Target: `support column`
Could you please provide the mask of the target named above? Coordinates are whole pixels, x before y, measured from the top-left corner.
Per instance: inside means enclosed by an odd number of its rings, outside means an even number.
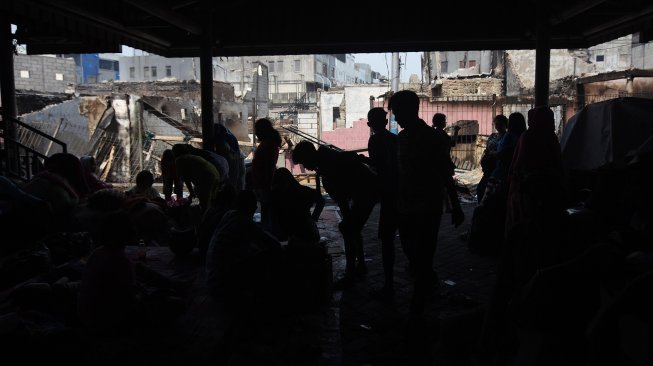
[[[548,5],[541,1],[538,1],[536,11],[536,55],[535,78],[535,106],[544,106],[548,105],[549,91],[550,46],[550,29]]]
[[[6,117],[16,118],[17,114],[15,86],[14,71],[14,62],[13,58],[14,54],[13,37],[11,31],[11,22],[3,16],[0,20],[0,88],[3,116]],[[5,122],[4,126],[6,135],[15,140],[15,130],[12,125]]]
[[[576,111],[580,111],[585,105],[585,89],[584,84],[583,84],[576,82],[577,105],[576,110]]]
[[[632,74],[628,74],[626,80],[626,92],[628,97],[632,97],[634,92],[634,78]]]
[[[213,7],[211,1],[205,1],[203,6],[204,10],[204,20],[203,35],[200,50],[200,71],[202,119],[202,129],[203,149],[212,150],[213,146],[213,95],[213,67],[212,62],[214,41],[213,38],[213,29],[212,25],[213,15]]]

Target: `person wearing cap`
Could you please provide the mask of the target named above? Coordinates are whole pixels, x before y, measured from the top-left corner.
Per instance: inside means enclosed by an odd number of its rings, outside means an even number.
[[[380,215],[378,231],[378,236],[381,240],[382,250],[382,259],[385,281],[383,288],[371,290],[370,295],[382,301],[392,301],[394,293],[394,261],[395,257],[394,240],[398,226],[397,197],[398,181],[397,136],[386,129],[388,123],[387,116],[387,111],[380,107],[370,109],[367,115],[367,125],[371,128],[373,133],[368,140],[368,151],[371,164],[378,174],[378,187],[380,194]]]

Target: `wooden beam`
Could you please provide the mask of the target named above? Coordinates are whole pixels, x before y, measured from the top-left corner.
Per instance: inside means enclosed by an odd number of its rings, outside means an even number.
[[[577,84],[584,84],[598,82],[602,82],[614,80],[626,79],[630,77],[653,77],[653,70],[648,70],[634,69],[632,70],[618,71],[606,73],[590,76],[579,78],[576,81]]]
[[[123,24],[115,20],[96,13],[83,6],[78,6],[70,2],[56,1],[58,2],[46,3],[39,2],[38,6],[43,8],[43,10],[53,12],[63,16],[73,16],[73,20],[80,20],[86,23],[90,26],[104,29],[138,41],[147,43],[159,47],[169,47],[173,44],[167,40],[139,30],[129,29]]]
[[[550,25],[557,25],[577,16],[605,2],[607,0],[587,0],[573,6],[567,8],[563,11],[558,13],[551,16],[550,21]]]
[[[168,9],[164,8],[153,2],[141,0],[122,0],[125,2],[168,23],[173,25],[192,34],[197,35],[201,35],[201,28],[194,23],[191,19],[186,18],[186,17]]]
[[[115,150],[116,146],[112,144],[111,149],[108,158],[100,165],[100,169],[102,172],[99,180],[106,181],[107,178],[111,168],[114,158]]]
[[[583,32],[583,36],[589,37],[602,32],[608,31],[612,28],[615,28],[624,24],[624,23],[628,23],[633,22],[640,19],[642,20],[648,17],[653,16],[653,4],[647,7],[640,10],[631,12],[627,15],[622,16],[600,24]]]
[[[151,138],[151,140],[156,141],[162,141],[183,142],[196,142],[200,143],[202,142],[202,138],[200,138],[194,137],[189,140],[185,136],[173,135],[155,135],[155,136]]]

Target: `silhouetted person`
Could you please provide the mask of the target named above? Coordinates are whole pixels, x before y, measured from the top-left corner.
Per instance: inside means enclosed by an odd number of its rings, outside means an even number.
[[[285,151],[284,153],[285,163],[286,168],[292,173],[294,173],[294,169],[295,165],[292,159],[292,154],[293,148],[295,144],[287,134],[283,136],[284,143],[282,146]],[[302,165],[298,165],[302,174],[305,174],[305,169]]]
[[[245,170],[244,157],[240,149],[237,138],[232,134],[230,130],[220,123],[216,123],[213,128],[214,138],[214,151],[218,154],[227,159],[229,167],[229,180],[236,189],[238,191],[244,188],[244,182]]]
[[[190,197],[197,195],[201,207],[203,211],[207,209],[213,194],[217,189],[222,181],[218,171],[215,166],[203,158],[192,154],[186,145],[182,144],[175,144],[172,150],[176,157],[175,162],[176,171],[179,176],[186,184],[190,193]]]
[[[89,192],[81,163],[77,157],[68,153],[56,153],[46,159],[44,165],[45,169],[36,175],[22,187],[25,192],[48,202],[52,210],[53,215],[52,220],[53,227],[63,231],[78,231],[78,223],[73,216],[80,204],[84,203]]]
[[[57,174],[65,179],[70,185],[81,200],[83,200],[90,194],[90,190],[86,181],[84,169],[79,158],[72,154],[68,153],[56,153],[47,158],[44,163],[44,169]]]
[[[494,153],[495,167],[487,179],[487,185],[480,205],[476,207],[474,211],[468,244],[471,249],[481,254],[494,254],[499,253],[503,243],[505,234],[506,203],[509,184],[506,178],[507,170],[510,166],[517,143],[526,126],[525,119],[521,113],[516,112],[511,114],[508,120],[508,130],[500,141]]]
[[[101,181],[98,177],[96,173],[97,169],[96,160],[93,156],[83,156],[79,158],[84,170],[85,178],[91,193],[101,189],[111,188],[113,187],[111,184]]]
[[[446,124],[446,116],[442,113],[436,113],[432,118],[432,127],[436,130],[438,138],[442,140],[443,147],[446,147],[447,151],[450,152],[451,148],[456,146],[457,138],[460,126],[454,126],[454,133],[453,137],[449,136],[445,130]]]
[[[273,179],[271,193],[271,212],[275,217],[278,227],[275,231],[282,240],[287,238],[288,244],[285,248],[285,261],[284,268],[289,289],[288,293],[290,309],[304,310],[308,307],[322,303],[327,298],[331,298],[329,283],[326,278],[332,276],[331,268],[325,264],[326,254],[326,249],[320,241],[320,235],[316,222],[326,202],[319,191],[311,187],[299,183],[287,168],[280,168],[275,171]]]
[[[338,204],[342,215],[342,221],[339,225],[339,229],[343,236],[345,247],[346,265],[345,276],[337,282],[336,287],[351,285],[356,275],[368,273],[364,258],[362,230],[372,210],[378,199],[378,193],[376,189],[376,174],[364,164],[362,158],[355,153],[349,152],[340,152],[325,146],[321,146],[316,150],[313,144],[307,141],[301,141],[296,146],[293,152],[293,162],[303,164],[306,169],[316,171],[322,178],[323,186],[332,199]]]
[[[496,130],[497,131],[489,135],[486,143],[486,147],[481,158],[481,162],[480,163],[483,175],[477,186],[477,202],[481,202],[486,189],[487,181],[495,169],[497,162],[497,158],[496,154],[498,145],[500,141],[506,133],[508,125],[508,118],[502,114],[495,116],[493,123]]]
[[[553,111],[547,106],[541,106],[531,109],[528,113],[528,129],[520,137],[513,156],[507,178],[510,182],[507,205],[506,231],[510,230],[519,221],[529,218],[532,214],[525,203],[532,199],[524,194],[521,189],[522,183],[535,173],[551,177],[550,182],[558,182],[547,189],[555,190],[558,194],[563,195],[563,173],[560,144],[555,132],[555,121]]]
[[[273,282],[272,274],[277,273],[274,268],[280,265],[278,258],[281,249],[280,244],[262,230],[253,220],[253,215],[258,207],[255,195],[250,191],[245,190],[239,192],[235,200],[235,209],[226,212],[212,235],[207,252],[205,265],[207,284],[211,294],[234,305],[256,305],[248,301],[252,299],[271,300],[268,296],[272,294],[273,290],[270,286]]]
[[[226,182],[218,192],[214,195],[213,200],[208,208],[202,217],[197,230],[198,240],[198,247],[201,255],[205,256],[211,238],[216,228],[227,211],[232,210],[237,193],[236,189],[230,182]]]
[[[267,230],[272,224],[269,210],[270,190],[273,175],[277,167],[279,152],[282,143],[280,134],[274,128],[271,121],[265,117],[257,120],[254,126],[254,132],[259,141],[259,143],[254,153],[251,169],[253,189],[257,196],[258,201],[260,202],[261,222]]]
[[[177,173],[175,163],[175,156],[171,149],[165,149],[162,154],[160,163],[161,171],[161,176],[163,183],[163,189],[164,198],[168,203],[172,198],[172,193],[176,194],[176,199],[179,200],[183,198],[183,183]]]
[[[228,180],[230,173],[230,168],[228,160],[226,158],[219,154],[208,150],[197,148],[189,144],[187,145],[189,149],[191,154],[201,157],[208,161],[215,166],[219,173],[222,181]]]
[[[136,282],[133,263],[129,259],[125,253],[125,247],[135,235],[128,214],[119,211],[103,218],[98,237],[100,246],[93,251],[88,260],[84,272],[78,299],[78,314],[83,325],[92,332],[104,333],[125,330],[130,324],[136,311],[137,298],[136,293]]]
[[[507,182],[508,174],[513,159],[514,153],[520,138],[524,131],[526,131],[526,122],[524,116],[518,112],[510,114],[508,121],[508,129],[507,131],[497,145],[496,150],[496,161],[495,168],[492,173],[492,177],[497,181],[501,183]]]
[[[317,244],[320,238],[318,229],[316,223],[324,206],[325,201],[320,192],[313,188],[300,184],[288,169],[284,168],[280,168],[275,171],[272,182],[271,193],[271,212],[275,217],[278,224],[277,230],[280,238],[287,238],[290,245],[298,245]],[[311,208],[315,205],[314,213],[311,213]]]
[[[153,187],[154,177],[152,173],[148,170],[144,170],[139,172],[136,176],[136,185],[126,192],[128,196],[129,195],[139,195],[144,197],[149,200],[158,202],[162,200],[159,193],[157,189]]]
[[[406,246],[410,263],[416,275],[413,297],[411,301],[411,317],[418,317],[422,315],[426,301],[438,283],[437,276],[433,268],[433,263],[443,206],[443,190],[446,189],[452,204],[452,223],[457,227],[464,221],[464,215],[460,206],[454,184],[451,167],[453,164],[435,130],[429,127],[419,116],[420,100],[416,93],[408,90],[403,90],[394,94],[389,101],[389,106],[402,129],[398,136],[399,178],[399,197],[398,206],[400,217],[400,235]]]
[[[385,282],[382,288],[372,290],[371,295],[385,301],[392,301],[394,293],[394,266],[395,256],[394,239],[396,235],[398,223],[398,213],[397,209],[398,173],[397,136],[386,129],[387,121],[387,112],[383,108],[377,107],[370,110],[367,115],[369,127],[373,129],[373,134],[368,141],[368,149],[370,160],[378,175],[378,182],[380,193],[380,214],[378,236],[381,240],[383,265]]]

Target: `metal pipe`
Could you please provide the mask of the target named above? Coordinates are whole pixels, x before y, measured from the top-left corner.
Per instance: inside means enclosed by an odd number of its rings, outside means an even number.
[[[548,105],[549,91],[550,45],[550,24],[548,20],[548,6],[542,2],[537,2],[536,15],[536,58],[535,81],[535,106],[544,106]]]
[[[2,107],[3,119],[5,127],[5,134],[12,139],[16,139],[16,129],[8,122],[9,118],[16,118],[17,113],[14,72],[14,51],[13,38],[10,21],[6,18],[2,17],[0,20],[0,88]]]
[[[213,122],[213,62],[212,57],[213,43],[213,11],[211,3],[205,0],[204,7],[204,33],[200,51],[201,57],[200,56],[201,99],[202,113],[201,111],[202,125],[202,129],[203,149],[212,150],[213,134],[212,136]]]

